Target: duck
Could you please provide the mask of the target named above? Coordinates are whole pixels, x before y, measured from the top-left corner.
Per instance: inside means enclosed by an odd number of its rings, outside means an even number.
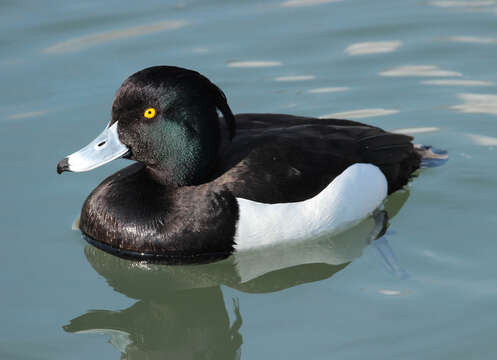
[[[95,247],[123,258],[174,263],[194,263],[209,262],[225,258],[234,253],[305,241],[310,238],[331,236],[340,233],[363,220],[381,207],[387,196],[405,187],[420,167],[428,148],[414,145],[410,136],[386,131],[378,127],[350,120],[328,119],[269,113],[244,113],[234,115],[222,90],[199,72],[175,66],[153,66],[139,71],[128,77],[116,92],[112,105],[110,120],[102,133],[85,147],[61,160],[57,165],[57,173],[89,171],[119,158],[130,159],[133,163],[108,177],[89,194],[82,208],[78,227],[86,240]]]

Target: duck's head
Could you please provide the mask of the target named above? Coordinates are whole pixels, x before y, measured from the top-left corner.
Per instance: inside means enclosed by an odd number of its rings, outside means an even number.
[[[221,140],[221,131],[217,110],[222,112],[231,138],[235,131],[235,120],[222,91],[198,72],[176,67],[164,66],[155,66],[140,71],[127,78],[116,93],[112,107],[111,119],[104,131],[87,146],[60,161],[57,166],[58,173],[65,171],[81,172],[91,170],[120,157],[126,157],[145,164],[152,174],[159,182],[180,185],[191,185],[199,183],[209,176],[210,169],[217,157]]]

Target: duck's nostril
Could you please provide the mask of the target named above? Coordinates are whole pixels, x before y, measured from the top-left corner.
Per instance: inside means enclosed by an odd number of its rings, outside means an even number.
[[[104,145],[105,145],[106,141],[103,141],[101,142],[96,146],[100,147]]]

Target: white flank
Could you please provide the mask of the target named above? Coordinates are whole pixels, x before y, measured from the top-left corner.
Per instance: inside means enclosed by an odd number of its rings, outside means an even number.
[[[392,52],[398,49],[402,45],[402,41],[382,41],[380,42],[366,42],[353,44],[349,46],[345,49],[345,53],[352,56],[357,55],[361,55],[381,53],[387,53]]]
[[[310,199],[300,202],[290,203],[268,204],[260,203],[245,199],[238,198],[239,210],[239,219],[235,240],[236,244],[235,249],[239,251],[269,246],[281,243],[292,243],[319,236],[337,234],[345,230],[365,218],[381,205],[387,194],[387,182],[385,177],[378,167],[370,164],[354,164],[348,168],[328,185],[321,193]]]
[[[59,54],[78,51],[97,45],[117,40],[150,34],[168,30],[178,29],[188,24],[184,21],[164,21],[156,23],[121,29],[88,35],[64,41],[44,49],[43,52],[47,54]]]
[[[233,62],[228,62],[227,66],[229,67],[240,68],[252,68],[267,67],[271,67],[280,66],[283,64],[279,61],[231,61]]]
[[[381,116],[389,115],[399,113],[399,110],[393,109],[371,108],[373,109],[365,109],[355,110],[323,115],[318,118],[324,119],[329,118],[344,118],[357,119],[370,117]]]
[[[380,72],[380,75],[390,77],[408,77],[412,76],[423,77],[447,77],[462,76],[462,74],[458,72],[453,71],[449,71],[441,69],[437,66],[433,65],[410,65],[406,66],[400,66],[386,71]]]

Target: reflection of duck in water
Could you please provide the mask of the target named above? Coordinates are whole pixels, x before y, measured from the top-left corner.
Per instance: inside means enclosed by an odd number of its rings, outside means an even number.
[[[110,342],[122,353],[128,356],[122,358],[139,360],[146,359],[234,359],[239,358],[240,349],[242,338],[238,331],[242,321],[236,303],[235,308],[236,319],[231,327],[222,292],[218,286],[208,288],[184,290],[170,293],[162,293],[162,298],[140,300],[127,309],[120,311],[98,310],[89,312],[71,321],[64,329],[69,332],[101,332],[110,336]]]
[[[110,342],[123,353],[123,359],[156,359],[160,358],[185,359],[239,359],[242,340],[239,330],[243,321],[236,301],[234,305],[235,320],[231,326],[220,286],[225,285],[246,292],[256,293],[277,291],[301,284],[329,278],[359,256],[365,246],[385,231],[387,218],[384,213],[377,213],[375,217],[367,219],[352,229],[330,239],[318,239],[290,247],[284,245],[255,253],[247,252],[233,256],[220,262],[202,265],[170,266],[130,261],[115,257],[90,246],[85,247],[85,255],[92,266],[115,290],[139,301],[127,309],[119,311],[99,310],[89,312],[72,320],[64,329],[69,332],[79,333],[88,332],[101,332],[110,336]],[[400,192],[390,198],[385,207],[391,218],[408,198],[408,192]]]

